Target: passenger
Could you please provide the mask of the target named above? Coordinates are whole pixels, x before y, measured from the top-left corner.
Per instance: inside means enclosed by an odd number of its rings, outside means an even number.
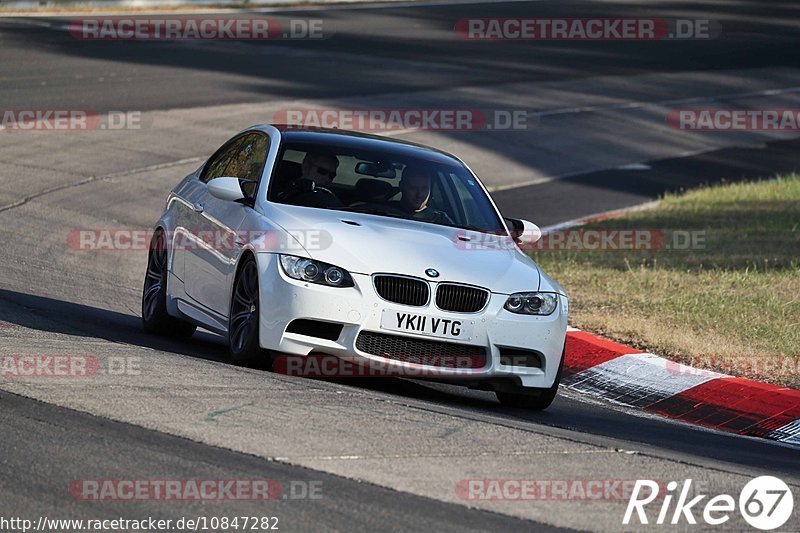
[[[394,203],[394,207],[406,214],[411,218],[442,224],[452,225],[453,221],[444,211],[434,210],[428,204],[431,194],[431,177],[429,172],[419,167],[407,166],[403,171],[399,186],[401,196],[400,200]]]
[[[401,210],[412,215],[423,212],[427,209],[427,204],[430,198],[431,188],[431,182],[429,174],[422,169],[415,167],[406,167],[403,172],[399,185],[401,196],[397,206]]]

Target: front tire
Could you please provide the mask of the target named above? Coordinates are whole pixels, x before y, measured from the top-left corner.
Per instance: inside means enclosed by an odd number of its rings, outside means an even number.
[[[234,282],[229,316],[228,337],[230,358],[238,365],[251,367],[259,365],[269,364],[270,360],[260,346],[259,341],[259,312],[260,306],[258,274],[256,260],[252,255],[248,255],[242,262]]]
[[[559,387],[563,369],[565,354],[565,347],[553,385],[549,388],[545,389],[535,389],[530,392],[506,392],[496,391],[495,393],[497,398],[503,406],[533,410],[543,410],[549,407],[555,398]]]
[[[195,325],[176,318],[168,314],[166,306],[167,266],[167,248],[164,234],[162,230],[158,230],[153,236],[149,248],[147,270],[144,282],[142,298],[142,321],[144,330],[149,333],[182,339],[186,339],[192,336],[196,329]]]

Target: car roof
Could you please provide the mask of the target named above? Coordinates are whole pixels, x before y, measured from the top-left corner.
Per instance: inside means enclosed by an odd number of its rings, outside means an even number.
[[[270,124],[281,132],[281,137],[287,142],[337,146],[355,150],[363,150],[389,152],[396,156],[426,159],[447,164],[462,163],[459,158],[446,152],[424,145],[408,141],[370,134],[347,130],[310,127],[303,127],[281,124]]]

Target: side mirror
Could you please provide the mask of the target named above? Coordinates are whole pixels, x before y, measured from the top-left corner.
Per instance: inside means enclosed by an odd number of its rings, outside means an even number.
[[[223,200],[232,201],[236,201],[246,198],[241,188],[238,178],[232,177],[219,177],[211,180],[207,184],[210,194]]]
[[[520,219],[505,218],[511,232],[511,235],[515,242],[520,246],[531,245],[537,242],[542,237],[541,229],[535,224],[526,220]]]

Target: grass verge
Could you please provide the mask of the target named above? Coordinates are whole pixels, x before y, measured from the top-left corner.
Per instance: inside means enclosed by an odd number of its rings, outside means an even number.
[[[563,285],[570,296],[572,325],[690,365],[800,389],[800,176],[795,174],[766,181],[726,184],[665,197],[656,208],[591,224],[542,241],[530,255],[549,273]],[[625,243],[620,234],[639,240],[641,249],[581,250],[598,242],[594,229],[609,238],[604,248]]]

